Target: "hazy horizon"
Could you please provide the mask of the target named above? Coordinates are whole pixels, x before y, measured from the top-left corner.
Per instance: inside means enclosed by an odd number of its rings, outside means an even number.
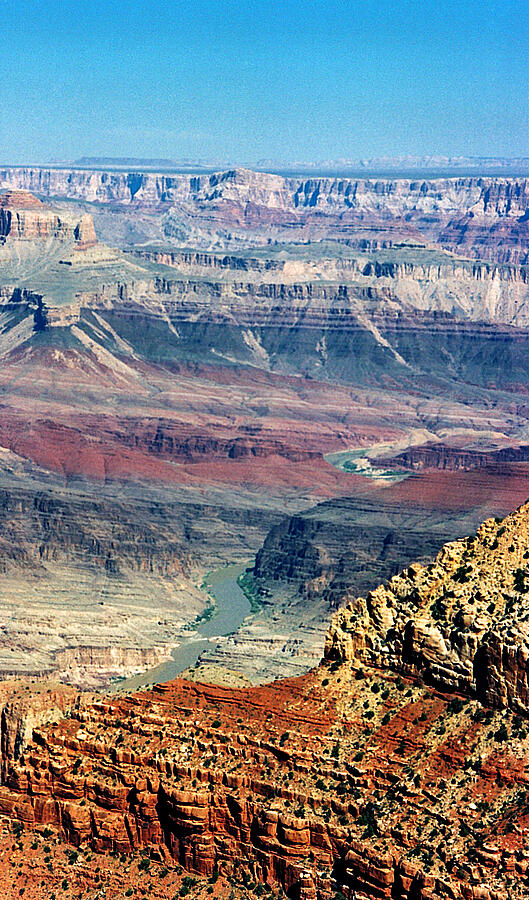
[[[446,177],[481,173],[489,175],[524,175],[529,173],[529,157],[448,157],[442,154],[423,157],[376,157],[360,159],[298,160],[288,162],[281,160],[194,159],[185,157],[179,159],[119,156],[83,156],[76,159],[53,159],[38,161],[31,160],[19,161],[0,158],[0,165],[9,168],[55,168],[118,171],[142,170],[148,172],[188,173],[207,174],[229,170],[246,170],[272,174],[293,175],[323,175],[327,174],[360,177],[385,176],[406,177],[407,172],[411,177],[424,176],[438,176],[445,173]]]

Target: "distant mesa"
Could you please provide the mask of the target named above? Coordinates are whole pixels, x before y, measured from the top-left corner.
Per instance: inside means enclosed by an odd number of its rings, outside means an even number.
[[[75,160],[75,165],[94,166],[118,165],[121,166],[154,166],[158,165],[163,166],[176,165],[176,161],[168,158],[154,158],[132,157],[93,157],[85,156]]]
[[[347,176],[381,176],[385,174],[443,174],[447,175],[476,174],[527,174],[529,170],[529,157],[510,158],[502,157],[476,157],[432,155],[428,156],[407,156],[360,158],[342,158],[313,161],[302,160],[292,161],[277,159],[258,159],[254,165],[246,164],[259,171],[277,174],[287,173],[323,175],[332,174]],[[167,158],[134,157],[82,156],[71,164],[77,168],[150,170],[197,171],[203,170],[216,171],[235,167],[233,162],[225,159],[183,158],[175,159]]]
[[[93,169],[127,169],[132,170],[179,171],[183,170],[196,171],[213,168],[200,160],[195,160],[187,158],[176,160],[168,158],[120,157],[92,157],[84,156],[74,161],[73,166],[78,168]]]

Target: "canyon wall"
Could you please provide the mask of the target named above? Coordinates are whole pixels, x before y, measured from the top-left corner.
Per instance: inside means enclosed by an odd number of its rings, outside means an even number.
[[[125,173],[79,170],[15,167],[0,169],[0,185],[14,189],[29,191],[46,196],[104,202],[130,202],[134,200],[149,203],[188,201],[210,203],[220,200],[245,203],[288,212],[304,209],[381,211],[387,205],[389,211],[406,211],[437,212],[441,201],[443,211],[451,214],[473,211],[489,217],[524,217],[529,207],[529,179],[501,177],[459,177],[429,180],[397,179],[356,180],[345,178],[290,178],[242,169],[236,169],[209,175],[173,175],[149,173]]]
[[[396,231],[407,237],[421,236],[450,249],[461,248],[468,254],[505,262],[528,263],[527,240],[529,197],[529,180],[522,178],[473,177],[426,180],[398,179],[357,180],[342,178],[287,178],[239,169],[208,175],[166,175],[150,173],[117,173],[83,170],[28,168],[21,167],[0,169],[0,185],[11,189],[32,191],[42,196],[74,199],[85,202],[150,208],[174,206],[176,214],[167,219],[165,234],[183,240],[189,227],[196,237],[202,228],[213,233],[216,228],[231,227],[254,231],[267,228],[298,236],[324,235],[326,229],[343,239],[356,241],[358,226],[393,232],[388,239],[394,242]],[[230,239],[225,232],[222,239]]]
[[[58,862],[54,834],[78,848],[76,859],[89,849],[98,852],[97,865],[104,869],[105,855],[121,854],[123,888],[133,881],[129,863],[136,858],[162,878],[181,866],[225,890],[226,883],[279,885],[297,900],[329,900],[338,892],[371,900],[502,900],[508,883],[521,898],[529,862],[522,830],[527,774],[516,755],[527,746],[527,733],[514,717],[483,713],[476,702],[456,705],[451,697],[390,676],[357,669],[346,663],[326,665],[305,677],[245,690],[178,681],[130,697],[104,698],[72,709],[52,727],[35,726],[32,741],[16,759],[8,759],[0,797],[1,814],[34,834],[44,829],[49,840],[48,861]],[[512,743],[496,742],[487,732],[504,732]]]
[[[412,327],[424,330],[441,328],[464,332],[474,321],[485,335],[487,323],[522,328],[529,327],[528,307],[529,285],[524,268],[510,267],[500,272],[499,268],[478,266],[426,271],[410,264],[402,267],[408,272],[377,275],[363,271],[350,282],[312,280],[308,272],[298,280],[286,281],[265,279],[257,281],[216,280],[212,277],[166,277],[106,285],[98,292],[79,291],[76,298],[85,306],[138,310],[138,306],[154,310],[154,302],[163,303],[164,311],[176,322],[208,318],[213,323],[237,324],[242,327],[278,325],[348,329],[372,325],[372,330],[395,331]]]
[[[412,470],[433,469],[454,471],[488,467],[492,465],[501,465],[507,463],[529,461],[529,446],[524,444],[516,447],[509,447],[493,450],[479,450],[471,448],[448,446],[440,442],[411,448],[393,457],[380,457],[379,464],[401,467]]]
[[[30,686],[27,682],[7,679],[0,683],[0,736],[2,781],[4,779],[10,763],[17,760],[27,745],[32,739],[34,729],[51,721],[57,720],[67,711],[75,707],[79,708],[83,701],[88,702],[89,694],[83,697],[75,690],[57,682],[46,681]]]
[[[131,571],[148,571],[166,575],[183,574],[190,570],[191,558],[181,536],[175,535],[165,508],[151,509],[151,520],[138,521],[136,505],[88,498],[81,493],[60,497],[53,491],[42,491],[36,495],[31,492],[1,489],[0,494],[0,517],[4,539],[9,532],[12,548],[11,561],[28,553],[38,567],[49,560],[81,560],[110,573],[118,574],[122,568]],[[4,558],[0,563],[5,566],[8,561]],[[165,541],[161,537],[165,529]]]
[[[256,558],[254,574],[258,582],[274,590],[274,583],[293,585],[296,591],[314,601],[320,596],[330,609],[335,608],[343,602],[344,593],[362,593],[390,577],[415,558],[426,560],[436,553],[446,541],[461,533],[464,523],[455,517],[448,523],[443,512],[434,513],[426,507],[403,508],[396,503],[385,502],[383,497],[372,498],[364,497],[328,501],[298,515],[284,519],[270,531]]]

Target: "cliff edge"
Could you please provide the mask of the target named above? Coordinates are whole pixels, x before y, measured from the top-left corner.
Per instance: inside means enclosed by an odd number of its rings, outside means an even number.
[[[503,520],[489,519],[482,524],[475,536],[445,544],[431,565],[414,564],[364,597],[354,598],[335,614],[327,638],[325,652],[327,659],[354,659],[375,666],[423,676],[425,680],[442,688],[472,695],[492,707],[510,707],[524,713],[529,712],[529,502]]]

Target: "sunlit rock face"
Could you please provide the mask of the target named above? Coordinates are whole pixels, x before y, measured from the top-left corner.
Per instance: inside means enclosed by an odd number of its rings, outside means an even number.
[[[226,898],[244,887],[250,871],[253,883],[284,890],[306,900],[329,900],[338,892],[374,899],[502,898],[507,887],[516,900],[524,897],[527,862],[524,839],[526,773],[524,763],[529,741],[526,719],[512,713],[483,708],[478,701],[424,686],[420,681],[352,661],[335,659],[302,676],[252,688],[231,688],[178,680],[132,696],[55,698],[55,721],[48,725],[31,693],[5,705],[4,783],[0,789],[0,809],[16,835],[21,821],[28,833],[33,874],[41,887],[55,883],[74,847],[76,864],[67,874],[75,886],[88,885],[91,870],[85,855],[94,853],[100,880],[108,884],[116,854],[121,855],[122,892],[159,878],[173,887],[182,867],[194,876],[197,893],[214,884],[216,897]],[[14,734],[20,735],[15,753],[12,747]]]
[[[59,214],[29,192],[24,190],[9,190],[0,194],[0,242],[8,241],[38,241],[55,240],[63,242],[73,242],[76,248],[83,249],[93,246],[97,241],[93,222],[90,215],[85,215],[78,219],[67,214]]]
[[[414,564],[362,598],[351,600],[335,615],[327,638],[326,655],[330,658],[356,659],[405,672],[420,673],[426,680],[448,690],[456,690],[477,697],[486,704],[498,707],[508,706],[524,713],[529,712],[529,601],[529,505],[525,505],[504,520],[488,519],[471,537],[445,545],[431,565]]]

